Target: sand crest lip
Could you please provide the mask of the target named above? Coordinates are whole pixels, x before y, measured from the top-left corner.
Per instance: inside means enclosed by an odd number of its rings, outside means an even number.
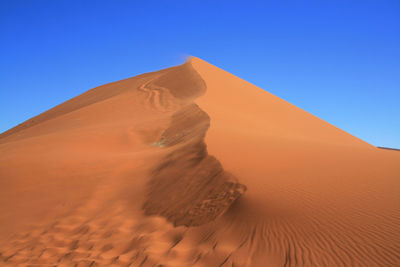
[[[190,104],[175,113],[172,117],[171,124],[163,133],[161,138],[157,143],[163,147],[171,147],[175,149],[159,162],[152,172],[152,176],[148,188],[148,196],[143,208],[147,215],[163,215],[176,226],[198,226],[212,221],[225,212],[235,200],[239,198],[246,190],[246,186],[240,184],[234,176],[225,172],[216,158],[208,155],[204,138],[209,125],[210,118],[195,104]]]
[[[159,162],[152,172],[152,177],[148,186],[148,195],[143,207],[146,215],[163,215],[176,226],[198,226],[212,221],[225,212],[235,200],[239,198],[246,190],[246,186],[240,184],[234,176],[224,171],[222,166],[216,158],[209,155],[204,140],[207,131],[210,125],[210,117],[190,100],[172,115],[169,127],[163,131],[160,139],[156,142],[159,147],[174,148],[168,155]],[[171,86],[169,74],[176,78],[176,73],[167,73],[157,79],[158,85],[168,90],[176,97],[182,99],[192,99],[204,93],[206,89],[204,83],[195,71],[191,69],[191,65],[186,62],[184,71],[176,69],[171,72],[180,71],[187,75],[179,75],[179,81],[186,86],[184,91],[176,90],[176,83]]]

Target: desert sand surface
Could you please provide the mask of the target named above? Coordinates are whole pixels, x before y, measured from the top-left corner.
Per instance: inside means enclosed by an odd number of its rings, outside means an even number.
[[[55,107],[7,131],[0,135],[0,266],[305,266],[400,266],[400,151],[377,148],[285,101],[241,79],[198,58],[192,57],[182,65],[100,86]]]

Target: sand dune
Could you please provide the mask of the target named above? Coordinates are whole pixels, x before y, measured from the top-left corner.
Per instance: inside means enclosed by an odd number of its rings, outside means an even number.
[[[97,87],[11,129],[0,135],[0,266],[400,266],[400,151],[379,149],[349,134],[265,91],[197,58],[190,58],[185,64]]]

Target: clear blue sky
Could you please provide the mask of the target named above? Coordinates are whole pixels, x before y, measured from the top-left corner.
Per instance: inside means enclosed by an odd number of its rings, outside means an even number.
[[[130,1],[15,0],[1,0],[0,8],[0,133],[34,116],[95,86],[182,63],[186,55],[197,56],[234,74],[284,99],[374,145],[400,148],[400,0],[375,0],[333,0],[231,1],[168,1],[164,0]]]

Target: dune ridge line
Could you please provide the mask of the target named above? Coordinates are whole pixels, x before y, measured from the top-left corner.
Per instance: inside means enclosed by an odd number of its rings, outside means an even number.
[[[208,154],[206,144],[204,140],[207,131],[210,126],[210,117],[194,103],[194,99],[206,91],[206,85],[200,76],[188,62],[181,66],[188,69],[186,75],[179,79],[186,79],[186,90],[180,92],[181,86],[177,86],[174,73],[176,69],[170,71],[146,84],[147,91],[154,87],[155,92],[161,92],[167,90],[182,102],[182,107],[172,115],[169,127],[163,131],[160,139],[156,144],[161,147],[166,147],[173,150],[160,161],[152,171],[152,178],[149,183],[147,200],[142,207],[147,215],[163,215],[176,226],[198,226],[214,220],[225,212],[235,200],[239,198],[247,189],[245,185],[239,183],[236,177],[226,172],[219,161],[214,157]]]

